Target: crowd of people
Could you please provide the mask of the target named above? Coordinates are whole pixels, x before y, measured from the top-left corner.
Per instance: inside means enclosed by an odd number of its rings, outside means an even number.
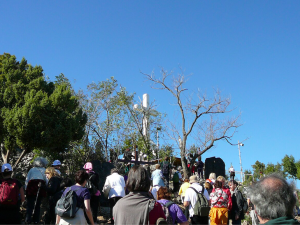
[[[247,189],[247,198],[239,189],[232,173],[229,182],[224,177],[211,173],[208,179],[203,180],[202,170],[198,170],[199,174],[183,178],[180,167],[173,171],[170,163],[167,158],[159,164],[155,165],[155,170],[150,174],[144,166],[134,165],[130,169],[125,179],[116,168],[112,169],[110,175],[106,177],[102,194],[106,191],[110,209],[110,224],[179,224],[183,225],[194,224],[230,224],[241,224],[246,213],[250,213],[253,225],[259,224],[299,224],[293,217],[295,204],[298,199],[293,185],[277,174],[272,174],[264,177],[256,183],[250,185]],[[45,224],[96,224],[99,207],[100,190],[99,183],[99,176],[93,169],[92,163],[88,162],[84,165],[83,169],[76,172],[74,178],[63,177],[60,171],[61,161],[55,160],[49,168],[44,158],[39,157],[34,160],[33,166],[28,172],[24,186],[17,180],[12,178],[13,169],[10,164],[3,164],[1,168],[2,178],[0,182],[0,224],[21,224],[20,207],[26,199],[26,209],[25,224],[40,224],[41,215]],[[173,190],[169,189],[170,178],[173,182]],[[182,204],[175,200],[178,195]],[[70,203],[67,209],[65,202]],[[68,217],[66,212],[71,213]]]
[[[42,219],[44,224],[94,224],[94,221],[97,221],[97,216],[99,204],[99,175],[93,171],[92,163],[89,162],[85,164],[83,170],[77,171],[73,179],[61,175],[60,169],[61,163],[59,160],[55,160],[50,167],[47,167],[48,162],[45,158],[39,157],[33,161],[32,167],[28,172],[24,185],[16,179],[12,178],[13,169],[11,165],[7,163],[2,165],[1,169],[2,177],[0,180],[0,224],[21,224],[22,217],[20,211],[21,206],[26,207],[25,220],[25,224],[40,224]],[[60,217],[56,212],[56,206],[58,201],[66,196],[70,190],[74,191],[74,195],[76,198],[78,207],[75,218]],[[87,188],[87,182],[91,182],[93,186],[97,191],[91,194],[90,188]]]

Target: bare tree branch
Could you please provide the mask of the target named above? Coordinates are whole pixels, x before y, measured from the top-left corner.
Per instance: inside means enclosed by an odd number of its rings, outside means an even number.
[[[231,144],[231,139],[236,132],[237,128],[240,126],[239,122],[240,115],[232,118],[223,118],[221,115],[232,112],[232,109],[229,109],[231,102],[230,98],[224,98],[219,90],[215,90],[215,94],[213,98],[209,98],[204,94],[198,91],[196,100],[190,95],[186,100],[182,94],[182,93],[188,90],[185,86],[187,80],[182,68],[181,73],[171,79],[171,84],[169,84],[169,79],[173,72],[168,72],[162,68],[160,72],[161,74],[159,79],[155,77],[154,72],[150,74],[142,73],[145,77],[145,78],[151,82],[151,87],[155,89],[166,90],[174,97],[181,115],[181,126],[178,130],[177,124],[169,121],[169,132],[167,132],[168,136],[178,144],[180,148],[180,153],[185,176],[189,175],[187,169],[185,156],[186,152],[186,148],[188,137],[193,133],[198,135],[194,138],[199,144],[201,150],[200,154],[195,154],[193,160],[207,151],[212,148],[217,141],[224,140]],[[179,136],[181,139],[181,146],[178,140]]]

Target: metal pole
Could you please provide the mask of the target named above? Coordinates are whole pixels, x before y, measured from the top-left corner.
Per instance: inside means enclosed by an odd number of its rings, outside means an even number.
[[[159,139],[158,128],[157,131],[157,157],[159,160]]]
[[[240,146],[241,142],[240,144],[238,140],[238,146],[239,154],[240,164],[240,168],[241,172],[240,170],[241,176],[241,181],[243,184],[243,175],[242,164],[241,157]]]

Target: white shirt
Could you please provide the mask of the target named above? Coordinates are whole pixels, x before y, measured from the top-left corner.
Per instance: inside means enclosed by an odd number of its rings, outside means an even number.
[[[235,172],[235,169],[232,167],[230,167],[229,172]]]
[[[157,199],[157,191],[159,190],[160,186],[154,186],[152,189],[151,194],[152,192],[152,194],[156,201]]]
[[[109,194],[108,199],[115,197],[124,197],[125,195],[125,184],[124,177],[120,175],[117,173],[113,173],[113,174],[107,177],[105,182],[104,186],[110,184],[111,188]]]
[[[189,207],[189,212],[191,218],[194,214],[194,210],[193,208],[198,200],[198,197],[196,193],[193,189],[189,188],[186,190],[185,197],[184,201],[190,202]],[[194,183],[189,186],[195,188],[198,192],[202,192],[202,187],[201,185],[197,183]],[[206,189],[204,189],[204,195],[207,200],[211,200],[210,199],[209,195]]]

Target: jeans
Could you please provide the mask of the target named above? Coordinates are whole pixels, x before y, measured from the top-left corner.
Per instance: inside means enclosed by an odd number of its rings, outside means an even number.
[[[38,197],[36,201],[36,196],[27,196],[27,204],[26,217],[25,221],[27,224],[34,223],[39,223],[40,215],[40,211],[41,199],[43,198],[39,197]],[[34,215],[33,213],[33,209],[34,211]],[[32,218],[32,213],[33,215],[33,217]]]

